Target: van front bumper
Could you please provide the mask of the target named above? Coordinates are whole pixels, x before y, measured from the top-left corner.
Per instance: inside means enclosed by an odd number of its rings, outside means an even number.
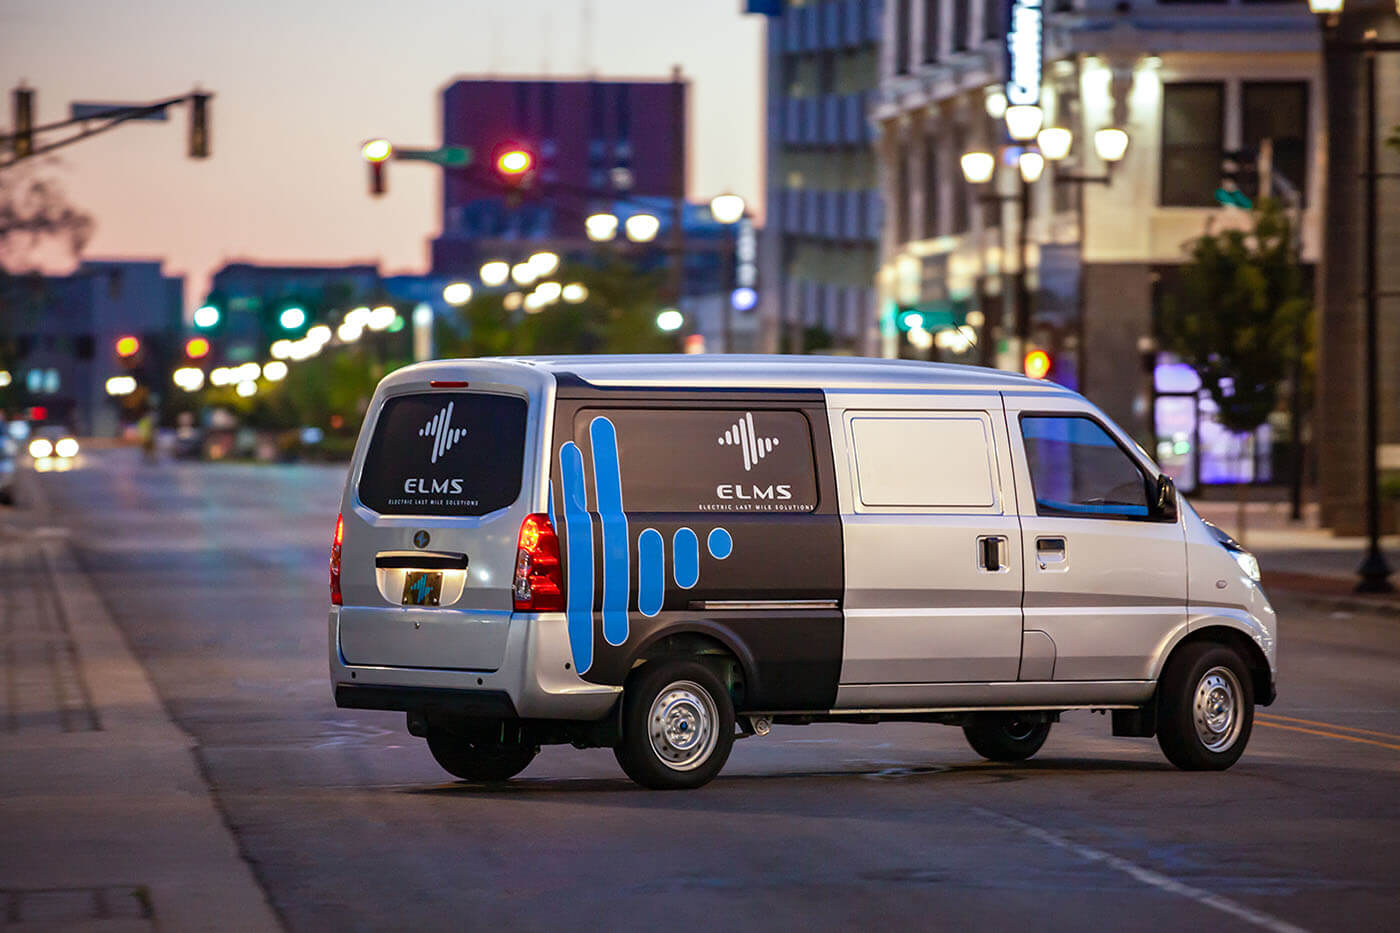
[[[331,608],[328,618],[330,676],[337,706],[345,708],[415,711],[433,709],[481,718],[512,719],[598,720],[610,713],[622,688],[590,683],[579,677],[573,668],[564,613],[512,614],[504,657],[496,671],[377,666],[347,663],[340,649],[339,628],[340,608]]]

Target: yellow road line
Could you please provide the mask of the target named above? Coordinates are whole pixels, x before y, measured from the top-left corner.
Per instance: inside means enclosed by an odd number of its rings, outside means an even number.
[[[1256,716],[1262,720],[1279,720],[1341,731],[1358,733],[1392,739],[1400,741],[1400,735],[1348,726],[1293,717],[1270,713],[1261,713]]]
[[[1391,744],[1337,733],[1286,725],[1279,723],[1263,721],[1258,721],[1258,725],[1320,736],[1334,738],[1359,743],[1374,745],[1393,750],[1400,751],[1400,744]]]

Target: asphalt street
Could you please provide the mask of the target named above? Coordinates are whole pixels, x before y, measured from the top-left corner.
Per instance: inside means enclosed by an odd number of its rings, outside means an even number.
[[[1261,714],[1246,756],[1228,773],[1190,774],[1171,769],[1152,740],[1111,738],[1106,716],[1068,714],[1034,761],[1014,767],[982,763],[954,728],[919,724],[786,727],[738,743],[723,775],[699,792],[642,791],[624,778],[609,751],[550,747],[512,784],[490,790],[454,782],[405,730],[402,714],[337,710],[326,674],[326,561],[344,469],[321,466],[145,464],[129,450],[86,454],[77,469],[38,477],[54,511],[43,520],[62,530],[177,724],[194,738],[200,763],[242,851],[283,923],[290,929],[598,929],[883,928],[1389,929],[1400,902],[1400,619],[1302,608],[1281,597],[1281,699]]]

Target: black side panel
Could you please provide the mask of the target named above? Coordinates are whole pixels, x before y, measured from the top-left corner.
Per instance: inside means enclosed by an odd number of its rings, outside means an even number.
[[[730,647],[746,670],[746,706],[753,709],[826,710],[834,706],[845,634],[839,604],[844,588],[843,546],[825,401],[821,391],[604,390],[563,379],[558,388],[551,464],[552,516],[564,554],[571,646],[580,675],[595,683],[621,685],[639,655],[665,635],[683,632],[703,634]],[[730,601],[825,601],[838,608],[706,609],[701,604]]]

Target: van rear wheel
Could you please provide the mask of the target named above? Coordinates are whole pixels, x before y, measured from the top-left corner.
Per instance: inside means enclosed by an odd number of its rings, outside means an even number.
[[[437,763],[448,772],[463,780],[482,783],[507,781],[528,767],[539,750],[537,746],[489,744],[477,742],[443,731],[433,731],[426,737],[429,749]]]
[[[654,789],[691,789],[705,785],[719,773],[729,756],[734,739],[735,717],[731,696],[714,672],[696,661],[665,661],[644,666],[624,691],[622,717],[622,738],[613,751],[624,772],[636,783]]]
[[[1051,723],[1028,721],[1013,713],[986,713],[976,715],[971,722],[963,726],[964,734],[973,750],[985,759],[996,762],[1014,762],[1029,759],[1042,747],[1050,731]]]
[[[1201,642],[1184,646],[1170,659],[1159,683],[1157,728],[1159,745],[1170,762],[1182,770],[1224,770],[1233,765],[1242,755],[1252,730],[1254,702],[1252,679],[1239,654],[1231,648],[1217,643]]]

